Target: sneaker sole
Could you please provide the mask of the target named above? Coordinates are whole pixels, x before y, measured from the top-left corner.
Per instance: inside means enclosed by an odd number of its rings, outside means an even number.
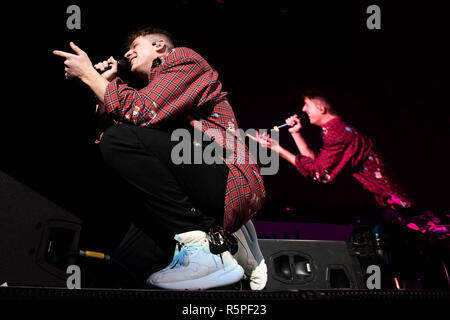
[[[208,275],[201,278],[174,282],[157,283],[153,283],[149,278],[147,282],[152,285],[165,289],[178,290],[201,290],[224,286],[236,283],[242,279],[244,274],[244,271],[242,267],[236,263],[236,264],[229,266],[225,269],[221,269]]]

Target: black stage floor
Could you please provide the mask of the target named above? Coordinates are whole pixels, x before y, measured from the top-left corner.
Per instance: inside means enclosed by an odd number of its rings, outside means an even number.
[[[412,300],[418,301],[433,300],[450,300],[450,290],[351,290],[347,289],[280,291],[221,290],[209,290],[187,291],[144,289],[104,289],[100,288],[78,289],[55,288],[49,287],[1,287],[0,292],[0,300],[47,301],[51,300],[66,301],[97,301],[101,300],[118,301],[198,301],[220,302],[238,300],[242,302],[261,301],[351,301]]]

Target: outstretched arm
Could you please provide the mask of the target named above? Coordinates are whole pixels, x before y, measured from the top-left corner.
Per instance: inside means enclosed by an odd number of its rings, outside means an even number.
[[[65,66],[65,72],[66,78],[78,78],[90,87],[100,102],[103,103],[105,94],[109,81],[96,71],[87,54],[72,42],[70,42],[70,46],[75,53],[70,53],[58,50],[53,51],[54,54],[65,58],[64,64]]]
[[[271,150],[276,152],[283,158],[295,166],[295,162],[296,156],[287,150],[282,147],[281,146],[278,142],[265,133],[264,133],[260,135],[257,130],[256,133],[256,137],[249,134],[247,134],[248,137],[253,140],[257,142],[262,146],[266,148],[270,148]]]

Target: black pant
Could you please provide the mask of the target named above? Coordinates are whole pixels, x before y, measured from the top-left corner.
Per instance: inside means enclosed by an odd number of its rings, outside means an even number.
[[[126,194],[126,198],[122,198],[121,190],[117,190],[115,194],[109,195],[111,201],[123,201],[135,204],[141,202],[144,206],[144,212],[125,212],[137,225],[153,239],[155,234],[163,234],[171,238],[176,234],[196,230],[207,231],[212,225],[223,225],[224,203],[228,172],[228,167],[224,164],[186,164],[174,165],[171,159],[172,147],[176,145],[178,141],[171,141],[171,135],[174,128],[169,126],[154,128],[138,127],[126,124],[119,124],[109,128],[104,132],[100,145],[100,149],[105,162],[129,184],[133,187],[133,194]],[[192,129],[187,126],[186,129],[190,130],[193,138]],[[192,144],[192,148],[197,148]]]

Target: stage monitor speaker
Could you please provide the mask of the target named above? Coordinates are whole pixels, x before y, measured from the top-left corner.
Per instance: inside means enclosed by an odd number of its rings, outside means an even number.
[[[81,221],[63,209],[4,173],[0,171],[0,285],[6,282],[8,286],[48,286],[65,287],[67,278],[67,267],[74,262],[72,253],[77,249],[81,230]]]
[[[362,270],[350,244],[339,241],[286,240],[268,239],[260,239],[259,244],[268,268],[268,282],[265,290],[284,291],[288,290],[291,291],[309,289],[327,290],[328,289],[364,289],[363,285]]]

